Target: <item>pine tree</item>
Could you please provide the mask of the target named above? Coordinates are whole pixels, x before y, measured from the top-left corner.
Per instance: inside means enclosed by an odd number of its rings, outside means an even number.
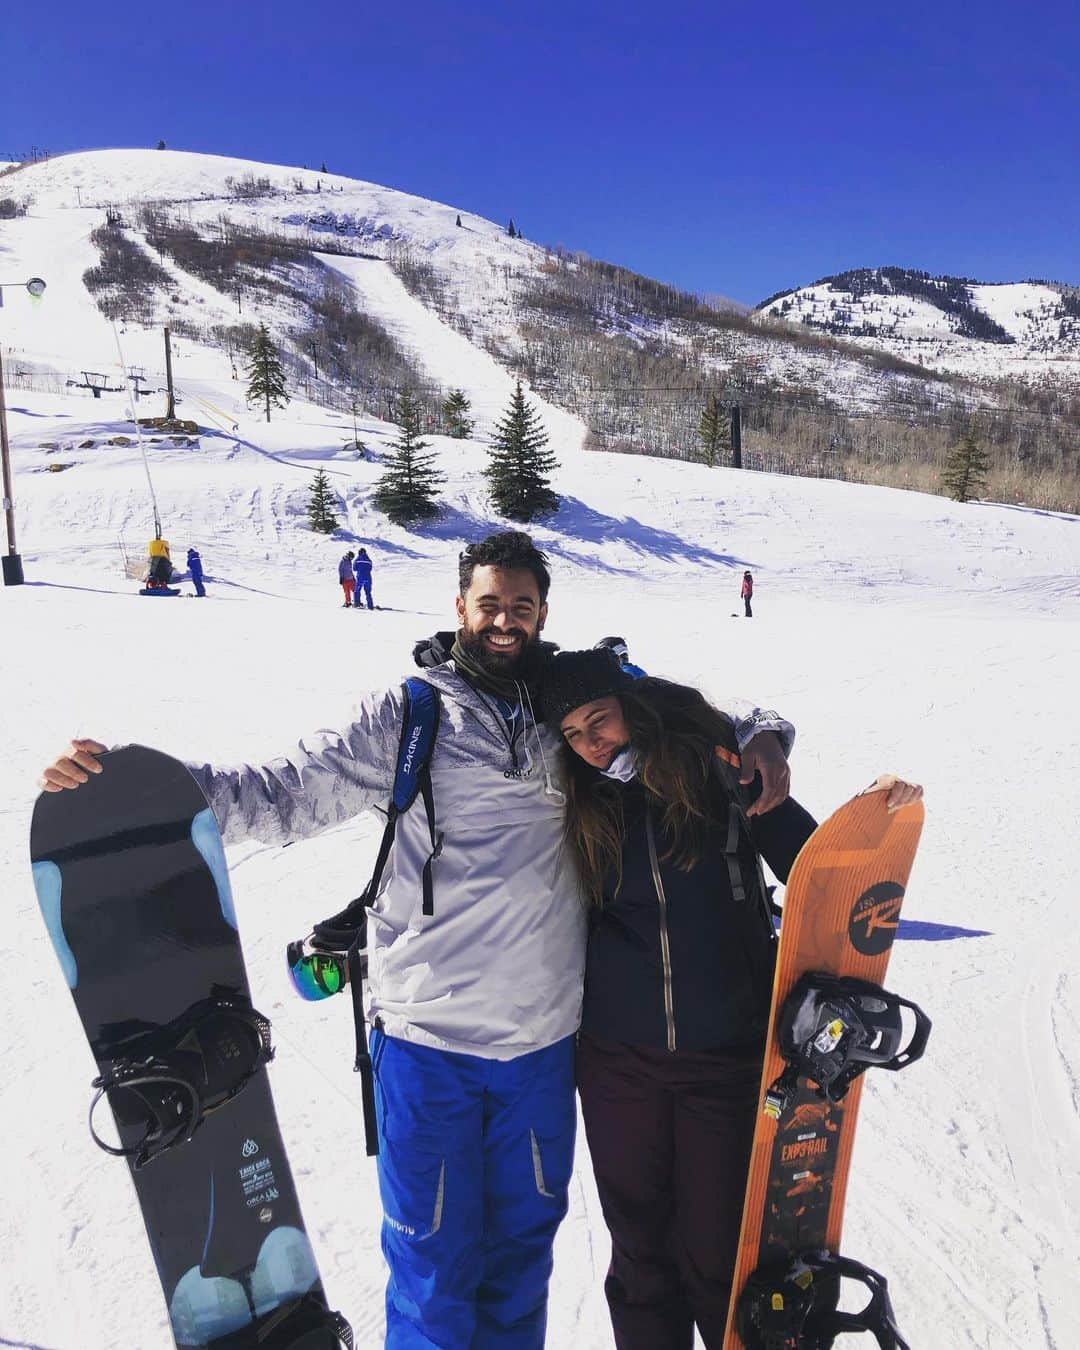
[[[307,509],[309,523],[313,531],[326,534],[332,533],[338,526],[338,521],[333,511],[334,503],[334,495],[325,471],[321,469],[316,472],[311,485],[311,493]]]
[[[716,395],[711,395],[703,409],[699,425],[699,437],[701,444],[700,461],[714,468],[730,448],[730,420],[726,409]]]
[[[548,476],[558,465],[553,453],[544,449],[549,439],[534,408],[526,402],[519,380],[506,415],[496,427],[490,451],[491,459],[486,475],[489,481],[492,500],[497,510],[506,517],[523,523],[555,511],[559,504],[559,497],[550,490]]]
[[[269,423],[271,405],[282,408],[290,401],[285,390],[284,372],[280,358],[271,340],[265,324],[260,324],[254,342],[247,372],[248,379],[247,402],[252,403],[261,400],[265,403],[266,419]]]
[[[462,227],[462,221],[459,213],[456,218],[456,227]]]
[[[960,504],[980,495],[985,486],[990,467],[988,455],[978,443],[974,420],[959,443],[950,452],[941,479],[943,485],[949,496]]]
[[[398,440],[390,445],[391,455],[386,468],[376,488],[373,499],[375,506],[386,513],[395,524],[403,525],[433,517],[439,513],[435,495],[445,479],[434,468],[434,454],[429,453],[429,444],[420,439],[420,410],[411,391],[405,388],[401,395],[398,417],[400,432]]]
[[[471,435],[474,425],[473,420],[468,416],[472,403],[461,389],[452,389],[442,405],[442,410],[448,429],[448,435],[453,438],[464,439]]]
[[[511,238],[515,238],[517,234],[516,228],[512,217],[509,222],[507,233]]]

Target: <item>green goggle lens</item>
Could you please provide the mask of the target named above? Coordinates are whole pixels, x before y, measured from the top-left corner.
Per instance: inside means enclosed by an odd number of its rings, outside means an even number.
[[[317,1001],[341,992],[347,982],[346,962],[344,957],[331,953],[309,952],[296,952],[291,950],[289,954],[289,971],[292,982],[298,994],[307,1001]]]

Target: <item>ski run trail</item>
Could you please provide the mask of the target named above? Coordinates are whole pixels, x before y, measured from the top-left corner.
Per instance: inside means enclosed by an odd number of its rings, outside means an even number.
[[[1080,518],[920,494],[582,451],[582,425],[535,399],[552,437],[562,509],[533,530],[554,570],[548,637],[570,648],[619,632],[647,670],[775,707],[797,724],[792,790],[821,819],[884,770],[924,783],[928,820],[905,904],[905,919],[985,934],[898,943],[888,986],[924,1005],[935,1025],[925,1060],[903,1075],[869,1074],[849,1191],[843,1251],[887,1274],[900,1328],[916,1350],[1075,1350],[1080,1344],[1080,928],[1073,921],[1080,719]],[[152,745],[186,760],[265,761],[316,728],[345,724],[356,697],[407,675],[414,640],[452,623],[457,555],[464,543],[502,526],[484,492],[485,441],[430,437],[447,480],[440,519],[415,532],[391,526],[370,504],[393,425],[362,417],[363,459],[350,449],[352,419],[295,399],[268,424],[250,412],[223,356],[178,342],[179,414],[200,421],[198,444],[147,443],[152,478],[175,565],[197,544],[207,573],[208,600],[142,600],[124,573],[121,546],[140,558],[154,527],[140,448],[106,443],[131,431],[125,394],[8,392],[23,587],[0,588],[0,892],[4,899],[0,1117],[5,1132],[0,1247],[0,1345],[55,1350],[151,1350],[171,1344],[158,1281],[125,1166],[95,1149],[85,1124],[94,1065],[35,902],[26,847],[38,773],[75,734]],[[290,991],[284,945],[357,894],[372,864],[380,826],[367,816],[285,849],[243,844],[229,851],[235,895],[255,1003],[273,1019],[278,1055],[269,1073],[329,1300],[350,1318],[362,1350],[381,1345],[383,1281],[375,1165],[364,1156],[348,999],[308,1006]],[[327,258],[438,380],[467,389],[485,433],[506,404],[512,377],[405,294],[383,263]],[[569,1215],[557,1238],[548,1343],[557,1350],[600,1350],[612,1343],[602,1289],[609,1248],[581,1133]],[[11,301],[0,314],[0,340],[61,366],[91,346],[115,366],[112,330],[87,302],[67,308],[54,273],[47,311]],[[373,557],[376,613],[342,609],[336,561],[361,543]],[[89,261],[74,211],[39,221],[74,285]],[[332,538],[310,533],[304,511],[317,468],[328,472],[341,526]],[[735,619],[741,573],[755,573],[754,620]],[[32,265],[26,236],[13,233],[11,276]],[[158,338],[131,330],[121,340],[148,353]]]

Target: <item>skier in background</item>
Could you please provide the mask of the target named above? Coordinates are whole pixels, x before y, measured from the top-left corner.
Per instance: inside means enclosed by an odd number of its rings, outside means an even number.
[[[751,604],[753,593],[753,578],[751,572],[748,570],[744,571],[740,595],[744,602],[745,610],[745,617],[753,617],[752,612]]]
[[[206,593],[203,584],[203,570],[201,558],[197,549],[190,547],[187,553],[187,563],[191,580],[194,586],[197,597],[205,597]]]
[[[172,570],[168,541],[158,537],[149,543],[149,561],[145,587],[150,590],[163,589],[168,587],[172,577]]]
[[[365,548],[361,547],[353,564],[353,569],[355,573],[355,594],[354,605],[358,608],[362,608],[361,600],[362,596],[366,598],[368,610],[373,610],[372,587],[372,562]]]
[[[352,607],[354,586],[353,565],[354,553],[350,550],[339,561],[339,580],[345,595],[344,607]]]

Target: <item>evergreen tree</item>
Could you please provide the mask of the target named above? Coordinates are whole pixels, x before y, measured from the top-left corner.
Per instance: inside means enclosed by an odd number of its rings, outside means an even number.
[[[284,372],[280,358],[271,340],[265,324],[260,324],[252,349],[247,372],[248,380],[247,399],[249,403],[261,401],[265,403],[266,419],[269,423],[271,405],[282,408],[290,401],[285,390]]]
[[[957,446],[950,451],[945,468],[941,476],[942,483],[949,496],[962,503],[980,495],[985,486],[990,467],[989,458],[977,441],[974,420]]]
[[[716,395],[711,395],[702,411],[699,427],[699,437],[701,445],[701,462],[715,468],[730,448],[731,438],[730,420],[727,410]]]
[[[163,150],[166,149],[166,142],[160,138],[156,148],[159,150]]]
[[[448,429],[448,433],[452,438],[463,439],[470,436],[474,425],[473,420],[468,416],[472,403],[461,389],[452,389],[442,405],[442,410]]]
[[[515,238],[517,234],[516,228],[513,219],[511,218],[507,230],[508,234],[511,238]]]
[[[436,495],[445,478],[434,469],[434,454],[429,453],[429,444],[420,440],[420,410],[411,391],[405,388],[401,395],[398,417],[400,432],[398,440],[390,445],[391,455],[386,469],[378,483],[373,498],[375,506],[386,513],[395,524],[403,525],[430,518],[438,514]]]
[[[328,173],[327,167],[325,161],[321,163],[320,173]]]
[[[461,218],[459,213],[456,218],[456,227],[462,227],[462,223]]]
[[[559,498],[549,487],[549,475],[558,465],[553,453],[544,449],[549,439],[534,408],[526,402],[519,380],[507,412],[496,428],[490,451],[491,461],[486,472],[494,505],[501,514],[519,522],[527,522],[539,516],[552,513],[558,508]]]
[[[315,532],[330,534],[338,527],[338,521],[333,511],[334,503],[334,495],[325,471],[321,469],[316,472],[311,487],[311,493],[307,509],[309,524]]]

